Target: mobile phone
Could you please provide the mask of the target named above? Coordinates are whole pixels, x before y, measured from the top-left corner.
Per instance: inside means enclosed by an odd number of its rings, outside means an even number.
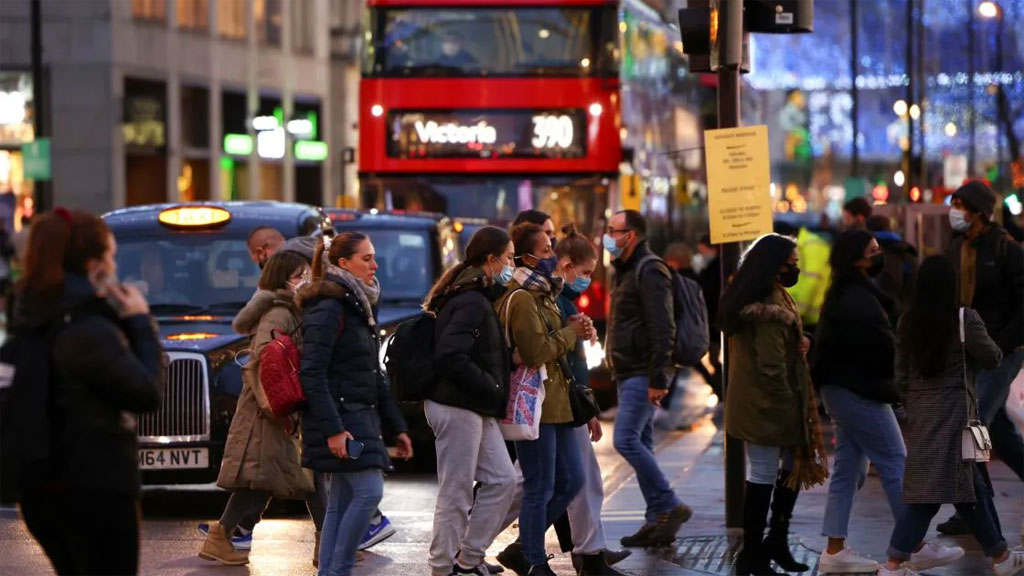
[[[350,438],[346,440],[346,448],[349,459],[358,459],[361,455],[363,451],[365,446],[363,442],[359,441]]]
[[[120,315],[123,311],[123,303],[114,294],[112,288],[120,284],[116,276],[100,269],[97,273],[91,274],[89,279],[94,288],[98,291],[102,291],[108,304]]]

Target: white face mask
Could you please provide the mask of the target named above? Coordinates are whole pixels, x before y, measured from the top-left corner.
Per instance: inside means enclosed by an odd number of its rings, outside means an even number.
[[[697,254],[692,257],[691,266],[695,273],[699,274],[706,268],[709,262],[706,257],[702,254]]]
[[[954,208],[949,211],[949,221],[954,231],[961,232],[967,231],[969,229],[970,225],[966,218],[966,212],[963,210]]]

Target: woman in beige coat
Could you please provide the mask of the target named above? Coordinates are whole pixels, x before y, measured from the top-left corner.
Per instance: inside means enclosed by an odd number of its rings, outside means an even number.
[[[308,276],[309,266],[301,256],[290,252],[279,252],[268,260],[259,280],[259,290],[233,321],[233,328],[239,333],[252,335],[250,359],[243,372],[243,386],[230,427],[217,483],[219,487],[233,492],[219,521],[210,525],[199,556],[228,565],[240,565],[248,562],[248,551],[235,549],[229,539],[243,518],[260,516],[272,497],[291,499],[305,499],[319,535],[324,513],[322,498],[315,493],[312,472],[301,466],[301,440],[299,435],[298,414],[282,419],[276,418],[261,408],[259,381],[259,358],[261,351],[279,335],[288,334],[297,345],[301,345],[301,311],[294,302],[294,292]]]

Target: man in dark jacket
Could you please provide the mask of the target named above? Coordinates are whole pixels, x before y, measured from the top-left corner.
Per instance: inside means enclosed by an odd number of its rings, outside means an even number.
[[[697,279],[702,291],[708,311],[709,329],[709,359],[714,371],[710,372],[701,364],[695,368],[705,379],[720,401],[724,401],[724,394],[722,388],[722,367],[719,359],[721,348],[721,332],[717,323],[719,302],[722,289],[720,259],[720,253],[718,247],[712,244],[709,234],[704,234],[698,242],[698,254],[695,258],[694,267],[698,273]]]
[[[621,539],[626,547],[642,547],[671,544],[679,528],[691,515],[691,510],[678,499],[656,461],[653,451],[652,431],[655,408],[667,393],[674,366],[672,359],[676,330],[673,309],[673,280],[670,271],[662,260],[650,261],[652,254],[646,243],[646,220],[637,211],[622,211],[613,216],[602,242],[613,259],[617,283],[612,295],[607,344],[612,371],[618,386],[618,408],[614,432],[614,447],[636,471],[646,504],[645,525],[635,534]],[[638,273],[637,268],[642,259],[646,263]]]
[[[954,193],[950,215],[950,223],[956,233],[945,254],[957,271],[959,280],[960,305],[975,309],[984,321],[990,335],[1003,351],[1003,360],[998,368],[978,374],[976,381],[980,417],[988,427],[996,454],[1024,481],[1024,440],[1008,417],[1005,409],[1011,383],[1018,374],[1024,361],[1024,250],[992,218],[997,200],[995,193],[981,181],[970,181]],[[939,530],[948,534],[958,534],[970,532],[966,525],[955,516],[950,521],[940,525]]]

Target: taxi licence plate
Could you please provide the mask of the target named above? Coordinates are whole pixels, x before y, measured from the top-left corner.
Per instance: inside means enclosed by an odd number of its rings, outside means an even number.
[[[141,470],[202,469],[209,467],[209,455],[208,448],[175,448],[171,449],[138,449],[139,466]]]

